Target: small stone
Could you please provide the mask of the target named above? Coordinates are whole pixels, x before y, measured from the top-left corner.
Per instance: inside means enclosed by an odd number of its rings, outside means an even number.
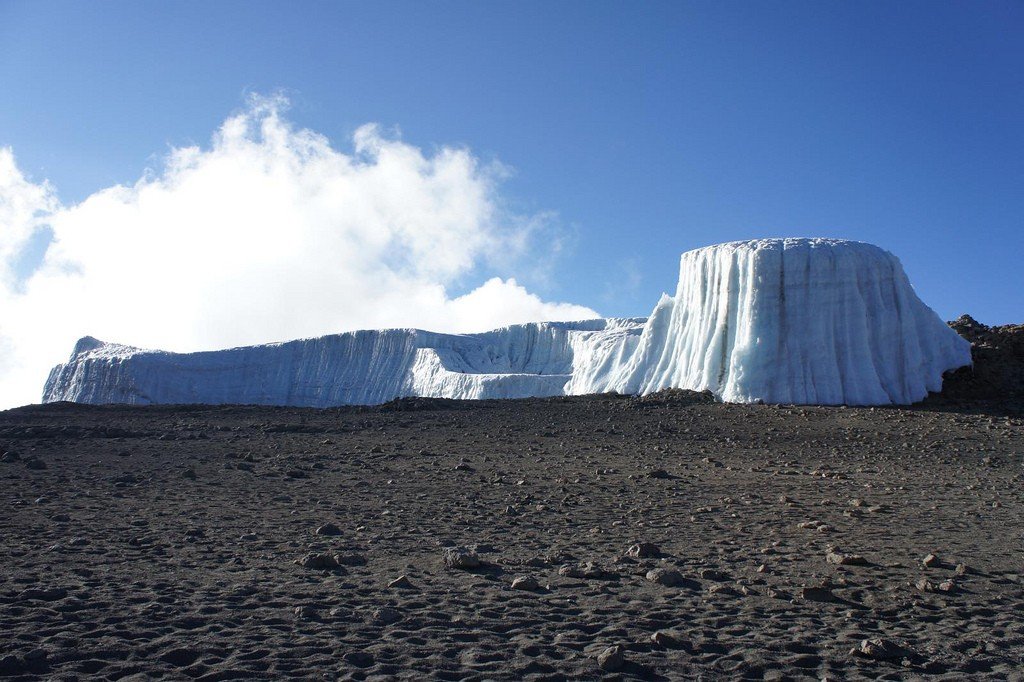
[[[944,580],[938,584],[937,589],[939,592],[948,593],[952,593],[956,591],[956,583],[952,580]]]
[[[667,630],[658,630],[652,634],[651,639],[657,646],[669,649],[675,649],[687,647],[687,641],[677,634]]]
[[[724,583],[713,583],[708,588],[708,594],[714,594],[735,595],[740,594],[731,586]]]
[[[867,657],[879,660],[893,660],[905,658],[911,654],[909,650],[901,646],[890,640],[882,638],[863,639],[859,648],[855,652]]]
[[[646,579],[652,582],[668,587],[678,586],[684,584],[684,579],[682,575],[678,570],[669,568],[656,568],[647,572]]]
[[[296,562],[302,567],[317,570],[333,570],[339,568],[340,564],[334,555],[327,553],[311,553]]]
[[[581,579],[601,579],[614,577],[615,573],[606,570],[594,562],[588,562],[581,564],[567,564],[560,567],[558,571],[559,575],[565,577]]]
[[[963,563],[956,564],[955,571],[954,571],[957,576],[961,576],[966,574],[970,571],[967,565]]]
[[[387,587],[395,589],[411,589],[414,587],[412,583],[405,574],[394,579],[387,583]]]
[[[528,591],[535,591],[539,589],[539,584],[537,580],[531,576],[519,576],[514,578],[511,584],[512,589]]]
[[[653,543],[644,542],[640,542],[629,547],[626,552],[626,556],[637,558],[655,558],[661,556],[662,552],[659,546]]]
[[[454,468],[455,471],[466,472],[471,472],[476,471],[470,465],[463,462],[456,465]]]
[[[826,554],[826,558],[829,564],[840,565],[863,566],[868,564],[867,560],[862,556],[854,554],[843,554],[838,552],[830,551]]]
[[[796,527],[803,529],[808,529],[815,530],[819,532],[827,532],[831,529],[826,523],[816,520],[811,520],[798,523]]]
[[[20,460],[20,456],[17,452],[13,451],[5,451],[0,458],[0,462],[9,463],[15,462]]]
[[[941,563],[938,557],[934,554],[928,553],[922,560],[922,564],[927,568],[938,567]]]
[[[374,623],[386,625],[398,622],[402,617],[399,611],[394,608],[385,606],[375,610],[373,613],[371,618]]]
[[[342,534],[340,527],[333,523],[328,522],[321,525],[316,529],[315,534],[323,536],[338,536]]]
[[[621,646],[616,645],[607,648],[598,655],[597,661],[600,668],[608,672],[614,672],[620,670],[623,666],[625,662],[623,651]]]
[[[443,550],[443,561],[445,566],[450,569],[463,570],[471,570],[481,566],[481,562],[477,553],[466,548],[456,547],[451,547]]]
[[[349,566],[363,566],[368,564],[367,559],[361,555],[353,553],[347,553],[345,554],[339,554],[335,555],[335,558],[340,565]]]
[[[24,461],[25,466],[29,469],[34,470],[44,470],[48,468],[45,462],[37,457],[30,457]]]
[[[187,479],[192,480],[196,480],[197,476],[196,471],[192,468],[188,468],[182,472],[181,477]]]
[[[700,570],[698,574],[702,579],[714,581],[725,581],[729,579],[729,577],[725,572],[711,568],[705,568]]]
[[[668,479],[672,477],[666,470],[658,468],[648,472],[647,477],[654,479]]]
[[[294,613],[297,619],[304,620],[314,620],[317,616],[317,610],[313,607],[309,605],[295,607]]]
[[[808,586],[801,589],[800,594],[801,598],[808,601],[823,602],[830,602],[835,600],[830,588],[823,586]]]

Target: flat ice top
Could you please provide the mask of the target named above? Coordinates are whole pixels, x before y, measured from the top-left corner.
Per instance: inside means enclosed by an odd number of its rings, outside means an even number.
[[[869,250],[876,252],[885,252],[880,247],[864,242],[834,238],[824,238],[789,237],[785,238],[766,238],[734,241],[705,246],[687,251],[683,255],[711,250],[722,251],[747,251],[789,249],[805,247],[814,248],[826,247],[831,248],[845,248]]]

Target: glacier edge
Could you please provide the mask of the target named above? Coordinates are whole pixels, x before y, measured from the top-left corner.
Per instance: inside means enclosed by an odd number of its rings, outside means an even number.
[[[971,363],[970,346],[917,297],[897,257],[875,246],[846,240],[790,238],[732,242],[689,251],[681,255],[679,280],[674,296],[663,295],[650,317],[521,324],[476,334],[445,334],[412,329],[366,330],[280,343],[185,354],[145,350],[82,337],[68,362],[53,368],[44,388],[43,401],[145,404],[168,403],[234,403],[323,407],[348,404],[379,404],[395,398],[417,396],[473,399],[541,397],[607,392],[647,394],[666,388],[708,390],[725,402],[874,405],[914,403],[941,389],[943,373]]]

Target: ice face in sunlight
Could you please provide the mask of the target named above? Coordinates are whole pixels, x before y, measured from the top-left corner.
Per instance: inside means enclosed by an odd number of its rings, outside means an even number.
[[[607,389],[644,394],[671,387],[711,391],[723,401],[813,404],[909,404],[941,389],[943,371],[971,364],[970,345],[947,326],[917,297],[896,256],[870,244],[828,239],[771,239],[721,244],[684,253],[681,258],[680,278],[675,297],[663,297],[647,322],[635,353],[609,380]]]
[[[361,331],[285,343],[187,354],[146,351],[84,338],[68,362],[53,369],[44,389],[44,402],[63,400],[94,403],[241,403],[319,406],[380,403],[397,397],[416,396],[474,399],[538,397],[611,391],[643,395],[667,388],[709,390],[723,401],[855,405],[909,404],[941,389],[943,372],[971,363],[970,346],[916,296],[896,256],[869,244],[828,239],[769,239],[716,245],[683,253],[676,296],[663,296],[649,317],[515,325],[485,333],[458,335],[407,329]]]

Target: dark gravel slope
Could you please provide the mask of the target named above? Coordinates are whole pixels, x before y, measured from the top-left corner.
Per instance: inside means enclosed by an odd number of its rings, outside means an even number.
[[[1024,663],[1024,442],[1021,416],[998,405],[937,403],[913,409],[806,408],[709,404],[699,396],[677,393],[637,400],[612,396],[480,403],[413,400],[373,409],[316,410],[236,407],[93,407],[62,404],[0,412],[0,499],[0,674],[17,679],[334,679],[591,679],[604,675],[651,679],[909,679],[1019,679]]]

